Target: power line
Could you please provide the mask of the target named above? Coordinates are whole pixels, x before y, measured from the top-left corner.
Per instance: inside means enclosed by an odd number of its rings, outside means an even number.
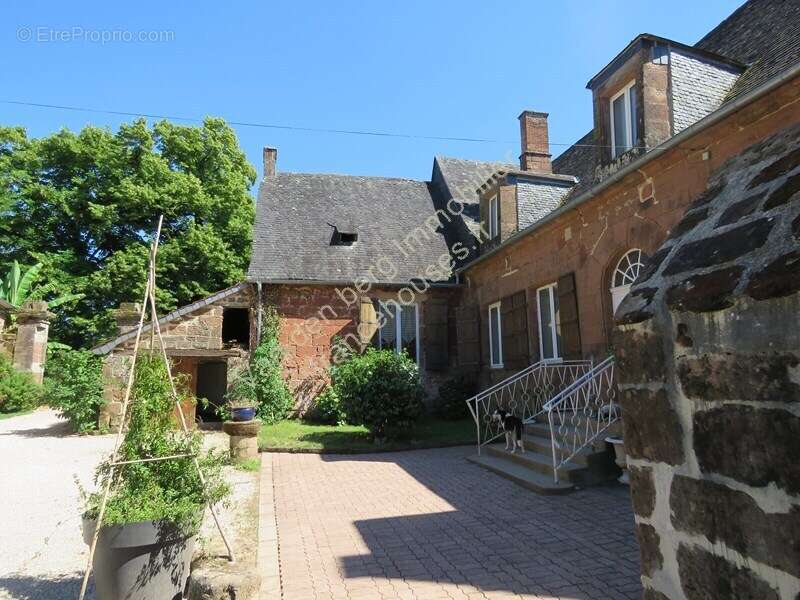
[[[383,137],[443,141],[454,141],[484,143],[516,143],[515,141],[480,138],[419,135],[377,131],[318,128],[266,123],[247,122],[227,120],[228,124],[237,126],[309,132]],[[4,104],[73,111],[135,117],[142,117],[156,119],[166,119],[175,121],[194,122],[202,123],[203,119],[196,117],[186,117],[170,115],[98,109],[92,108],[8,100],[0,100],[0,103]]]
[[[440,141],[453,141],[477,143],[516,144],[517,141],[483,138],[437,136],[408,134],[378,131],[336,129],[307,127],[269,123],[234,121],[225,119],[228,124],[237,126],[292,131],[394,138]],[[0,100],[0,104],[15,105],[42,108],[133,117],[140,117],[198,123],[203,123],[203,118],[137,112],[121,111],[62,105],[10,100]],[[550,141],[551,146],[598,148],[610,148],[610,145],[596,144],[560,143]],[[638,147],[646,151],[645,147]]]

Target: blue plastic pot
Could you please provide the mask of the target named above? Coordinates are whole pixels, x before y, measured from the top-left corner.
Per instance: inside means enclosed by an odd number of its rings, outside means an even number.
[[[231,417],[233,421],[239,422],[250,421],[254,419],[256,414],[256,410],[255,407],[241,407],[237,408],[231,408]]]

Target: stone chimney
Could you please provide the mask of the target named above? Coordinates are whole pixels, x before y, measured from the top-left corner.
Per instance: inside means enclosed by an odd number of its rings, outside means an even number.
[[[547,119],[549,113],[529,111],[523,111],[519,117],[521,133],[521,143],[520,168],[526,171],[534,171],[552,173],[551,158],[549,151],[548,128]]]
[[[263,177],[274,177],[276,174],[277,150],[276,148],[268,147],[263,147]]]
[[[134,303],[124,302],[120,304],[119,308],[113,311],[113,316],[116,322],[118,330],[118,334],[122,334],[138,326],[141,310],[141,303]]]

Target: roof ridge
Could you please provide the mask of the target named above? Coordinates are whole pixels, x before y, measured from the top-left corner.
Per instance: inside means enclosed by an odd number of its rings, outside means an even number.
[[[709,31],[704,34],[705,35],[692,45],[695,47],[699,47],[705,40],[711,36],[718,30],[722,28],[732,20],[749,5],[756,2],[758,0],[747,0],[737,8],[724,19]]]
[[[319,172],[319,173],[285,171],[276,173],[276,177],[284,175],[288,175],[310,177],[335,177],[355,179],[366,179],[403,181],[424,184],[430,183],[429,181],[421,179],[375,175],[359,175],[340,173]],[[265,178],[268,180],[271,178]]]
[[[479,163],[484,164],[514,164],[514,163],[503,161],[505,160],[483,160],[464,158],[442,155],[436,154],[438,155],[434,155],[434,159],[438,160],[439,159],[455,160],[463,162]]]

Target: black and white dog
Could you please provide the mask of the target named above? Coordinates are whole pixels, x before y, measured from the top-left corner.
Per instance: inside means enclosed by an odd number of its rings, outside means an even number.
[[[492,415],[492,419],[500,424],[505,434],[506,444],[505,450],[514,453],[518,446],[523,454],[525,450],[522,438],[523,424],[522,420],[507,411],[503,409],[496,409]]]

